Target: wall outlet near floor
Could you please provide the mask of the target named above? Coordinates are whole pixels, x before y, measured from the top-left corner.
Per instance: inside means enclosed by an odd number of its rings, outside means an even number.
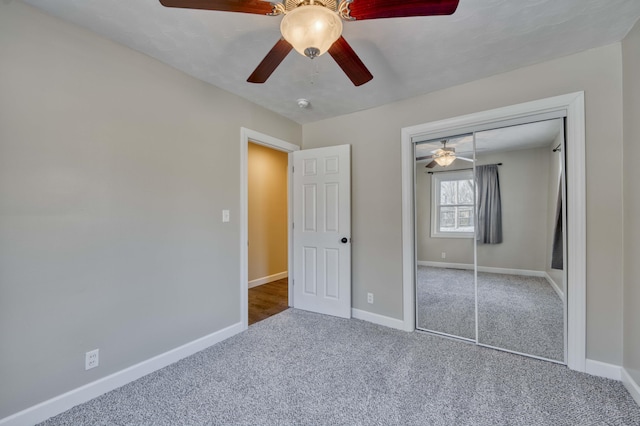
[[[373,293],[367,293],[367,301],[369,304],[373,304],[374,302],[374,297]]]
[[[444,259],[446,259],[446,252],[442,252],[441,254],[441,258]]]
[[[99,349],[96,349],[85,353],[85,370],[88,370],[99,366]]]

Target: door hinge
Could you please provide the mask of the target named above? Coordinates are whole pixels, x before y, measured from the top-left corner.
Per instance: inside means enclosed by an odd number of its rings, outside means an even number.
[[[295,223],[292,222],[292,229],[295,229]]]
[[[296,172],[295,171],[295,167],[293,165],[292,167],[292,173]]]

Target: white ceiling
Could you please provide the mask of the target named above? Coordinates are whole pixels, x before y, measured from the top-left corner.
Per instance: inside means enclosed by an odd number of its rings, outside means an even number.
[[[374,76],[373,81],[355,88],[328,54],[311,60],[292,51],[264,85],[247,83],[247,78],[279,38],[279,25],[281,18],[237,13],[165,8],[156,0],[23,0],[50,14],[80,25],[108,38],[153,57],[186,73],[243,97],[300,123],[306,123],[373,107],[588,49],[620,41],[640,17],[640,0],[461,0],[457,12],[451,16],[400,18],[345,22],[343,34]],[[300,109],[295,101],[305,97],[311,101],[310,109]]]
[[[538,148],[550,146],[563,129],[563,119],[549,120],[484,131],[476,133],[476,154],[500,151],[508,151]]]

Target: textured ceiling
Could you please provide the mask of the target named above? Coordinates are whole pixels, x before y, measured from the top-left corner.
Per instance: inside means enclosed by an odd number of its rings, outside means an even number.
[[[249,84],[245,80],[279,38],[280,18],[237,13],[165,8],[156,0],[23,0],[51,14],[77,24],[124,45],[144,53],[191,75],[250,100],[300,123],[315,121],[373,107],[599,46],[621,41],[640,16],[640,0],[461,0],[457,12],[451,16],[401,18],[345,22],[343,34],[374,76],[373,81],[355,88],[328,54],[311,60],[292,51],[265,84]],[[295,101],[299,98],[308,98],[312,105],[307,109],[300,109]]]

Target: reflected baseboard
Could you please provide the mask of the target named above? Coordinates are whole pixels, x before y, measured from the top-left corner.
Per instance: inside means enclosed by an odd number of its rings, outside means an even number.
[[[622,381],[624,385],[638,405],[640,405],[640,386],[631,376],[626,369],[622,368],[621,371]]]
[[[565,297],[564,293],[558,284],[553,280],[549,274],[545,272],[545,278],[555,291],[559,297],[563,302],[565,301]]]
[[[440,262],[428,261],[418,260],[417,263],[420,266],[426,266],[444,268],[471,270],[473,269],[473,264],[453,263]]]
[[[547,275],[545,271],[503,268],[484,266],[478,266],[478,271],[491,273],[515,275],[541,277],[546,278]],[[454,269],[473,270],[473,264],[453,263],[426,261],[419,261],[416,262],[420,266],[425,266]]]
[[[561,288],[549,275],[546,271],[527,270],[481,266],[479,266],[477,271],[483,272],[524,276],[540,277],[545,278],[563,302],[565,301],[564,293]],[[443,268],[467,270],[473,270],[473,264],[453,263],[426,261],[419,261],[416,263],[420,266],[426,266]]]
[[[602,377],[618,381],[622,380],[622,367],[618,365],[603,362],[590,359],[586,359],[585,366],[585,372],[588,374],[600,377]]]

